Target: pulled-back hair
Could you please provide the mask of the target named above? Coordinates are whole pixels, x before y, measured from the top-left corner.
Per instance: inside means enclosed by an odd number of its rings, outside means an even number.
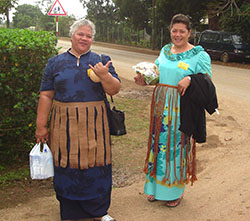
[[[177,14],[173,16],[171,21],[170,28],[170,29],[172,28],[174,24],[178,23],[182,23],[185,24],[188,30],[189,31],[190,31],[192,27],[191,26],[191,22],[188,16],[187,16],[183,14]]]
[[[70,37],[82,26],[89,26],[91,28],[92,32],[92,38],[94,38],[96,32],[94,23],[87,19],[83,19],[76,21],[71,25],[69,33]]]

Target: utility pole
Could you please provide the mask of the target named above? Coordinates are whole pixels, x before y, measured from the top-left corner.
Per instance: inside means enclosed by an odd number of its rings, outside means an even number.
[[[152,42],[152,50],[155,50],[155,0],[152,0],[152,37],[151,42],[152,40],[151,44]]]

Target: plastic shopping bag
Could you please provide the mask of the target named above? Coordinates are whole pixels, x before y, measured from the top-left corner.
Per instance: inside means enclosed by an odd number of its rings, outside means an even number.
[[[51,152],[47,144],[46,143],[42,144],[41,143],[37,143],[32,149],[30,152],[29,156],[30,164],[30,174],[32,179],[45,179],[51,177],[55,176],[54,175],[53,157]],[[41,149],[41,145],[43,145],[42,151]]]
[[[137,72],[135,73],[139,73],[143,75],[145,83],[148,85],[152,85],[158,83],[159,81],[159,72],[158,68],[154,63],[146,62],[141,62],[134,66],[133,65],[133,69]]]

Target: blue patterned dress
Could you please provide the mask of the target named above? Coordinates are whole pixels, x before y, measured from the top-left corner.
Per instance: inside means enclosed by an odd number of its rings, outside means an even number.
[[[208,74],[211,76],[211,61],[209,56],[201,46],[196,46],[190,50],[179,54],[174,54],[170,51],[173,44],[168,44],[162,48],[159,56],[155,62],[159,69],[160,74],[159,81],[159,85],[156,86],[152,101],[151,120],[148,153],[144,170],[146,174],[146,179],[144,188],[144,192],[148,195],[154,195],[156,200],[174,200],[179,198],[182,194],[184,192],[185,186],[190,180],[188,176],[191,165],[190,146],[190,138],[183,135],[179,129],[180,123],[180,96],[177,92],[177,88],[178,82],[186,76],[199,73]],[[183,141],[183,151],[182,148],[182,139]],[[164,98],[164,102],[160,101]]]
[[[85,54],[81,55],[79,59],[68,51],[49,59],[49,60],[45,69],[41,84],[40,91],[47,91],[54,90],[55,94],[54,98],[56,102],[69,103],[76,102],[80,103],[89,102],[97,102],[105,100],[106,96],[102,84],[91,81],[87,74],[87,70],[90,68],[89,63],[93,66],[100,61],[100,56],[97,54],[90,51]],[[55,166],[54,185],[55,190],[58,197],[69,200],[88,202],[88,200],[92,200],[107,201],[106,210],[107,210],[109,206],[112,183],[112,169],[111,164],[100,166],[89,167],[88,169],[71,168],[68,161],[66,167]],[[77,214],[70,215],[66,215],[65,219],[92,217],[91,213],[86,215]],[[119,79],[114,68],[111,63],[109,67],[109,71],[115,78]],[[93,216],[98,217],[106,214],[105,208],[104,211],[98,212],[98,210],[94,211]],[[68,153],[70,152],[71,144],[68,131],[67,133],[67,147]],[[110,58],[109,56],[103,55],[102,60],[103,64],[106,64]],[[91,211],[91,205],[89,201],[86,211]]]

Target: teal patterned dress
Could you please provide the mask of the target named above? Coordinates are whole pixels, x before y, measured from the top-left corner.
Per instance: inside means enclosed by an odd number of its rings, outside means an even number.
[[[155,62],[159,69],[160,74],[159,81],[155,88],[152,100],[151,111],[151,116],[150,131],[147,157],[145,161],[145,165],[144,169],[146,176],[144,191],[146,195],[154,195],[156,200],[174,200],[179,198],[183,193],[185,189],[185,185],[190,181],[195,181],[195,177],[190,177],[195,168],[194,169],[195,154],[192,150],[192,145],[189,137],[185,136],[179,129],[180,123],[180,96],[177,91],[178,82],[186,76],[201,73],[211,75],[211,59],[201,46],[194,46],[191,50],[178,54],[174,54],[170,51],[173,44],[168,44],[162,48],[159,56]]]

